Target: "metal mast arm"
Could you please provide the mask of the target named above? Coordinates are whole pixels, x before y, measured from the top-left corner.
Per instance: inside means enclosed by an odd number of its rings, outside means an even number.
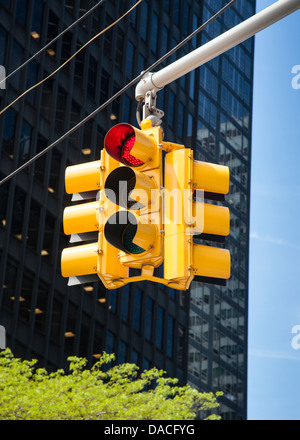
[[[148,73],[137,85],[135,94],[138,101],[144,100],[147,92],[151,91],[152,96],[156,96],[156,92],[160,90],[170,83],[230,49],[246,40],[262,30],[294,12],[300,8],[300,0],[278,0],[277,2],[258,13],[200,47],[159,71],[154,73]]]

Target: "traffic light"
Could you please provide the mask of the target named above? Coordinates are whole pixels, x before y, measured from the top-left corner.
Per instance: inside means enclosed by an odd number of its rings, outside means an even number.
[[[187,290],[192,280],[223,285],[230,276],[230,255],[229,250],[209,245],[213,242],[224,242],[224,237],[229,234],[230,217],[228,208],[210,202],[223,199],[229,188],[229,167],[194,160],[192,150],[180,145],[163,141],[161,126],[152,126],[150,119],[144,119],[138,129],[127,123],[117,124],[106,135],[100,161],[67,167],[65,179],[67,193],[73,194],[72,201],[81,202],[64,209],[64,233],[70,236],[71,247],[63,249],[61,263],[62,275],[69,278],[69,285],[93,281],[100,279],[107,289],[115,289],[131,282],[147,280],[163,284],[178,290]],[[154,269],[158,267],[164,262],[164,278],[154,276]],[[141,270],[140,275],[130,276],[129,268]]]
[[[229,234],[230,222],[229,208],[204,202],[205,199],[219,200],[229,189],[229,167],[193,160],[193,150],[185,148],[167,153],[165,159],[165,181],[164,254],[164,279],[170,287],[181,290],[187,290],[192,280],[223,285],[230,276],[230,252],[226,249],[208,245],[207,241],[220,241]],[[205,244],[196,243],[197,239],[203,240]],[[200,201],[196,198],[200,193]]]
[[[117,250],[106,241],[104,235],[104,226],[106,219],[113,211],[114,207],[107,199],[103,190],[106,177],[112,171],[119,166],[118,162],[106,154],[105,150],[101,150],[101,160],[67,167],[65,177],[66,193],[73,194],[72,201],[79,202],[84,202],[65,208],[63,219],[64,233],[71,236],[70,240],[71,246],[63,250],[61,258],[61,269],[63,277],[69,278],[69,285],[79,284],[101,280],[107,289],[112,289],[123,286],[128,274],[128,269],[119,262]],[[82,244],[73,246],[74,242]]]
[[[146,278],[153,275],[154,268],[159,266],[163,260],[163,241],[161,237],[162,227],[162,210],[160,192],[162,184],[162,166],[161,127],[152,127],[152,122],[148,119],[141,122],[141,129],[136,128],[129,124],[123,123],[115,125],[107,134],[104,141],[104,146],[107,153],[122,165],[115,169],[107,176],[104,186],[104,191],[107,198],[120,208],[108,218],[104,227],[104,236],[109,243],[120,251],[119,257],[121,264],[128,267],[142,270],[141,279],[150,279]]]

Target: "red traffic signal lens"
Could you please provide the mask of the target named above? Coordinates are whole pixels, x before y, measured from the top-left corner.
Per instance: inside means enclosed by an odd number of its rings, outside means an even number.
[[[134,167],[140,166],[145,163],[131,155],[131,151],[135,143],[136,139],[135,132],[132,126],[124,123],[125,124],[119,124],[112,128],[107,134],[105,138],[104,143],[106,149],[109,155],[118,161],[126,165]]]

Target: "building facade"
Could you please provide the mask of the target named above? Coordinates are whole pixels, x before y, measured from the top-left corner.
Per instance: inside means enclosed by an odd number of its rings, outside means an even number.
[[[225,198],[231,212],[231,232],[226,244],[232,254],[232,276],[225,288],[193,282],[189,292],[178,292],[157,284],[142,282],[112,291],[106,291],[100,283],[69,288],[60,273],[60,257],[62,249],[68,246],[68,238],[63,234],[62,221],[63,208],[70,204],[70,197],[64,193],[64,174],[66,166],[99,159],[106,132],[117,122],[129,122],[136,126],[134,88],[122,95],[91,120],[0,188],[0,324],[6,328],[8,345],[17,356],[39,359],[40,365],[48,369],[67,368],[67,357],[72,354],[86,357],[91,365],[104,351],[116,353],[116,362],[135,362],[143,369],[154,366],[165,369],[170,376],[178,377],[181,384],[188,383],[204,391],[224,391],[220,410],[223,417],[230,419],[246,418],[247,376],[248,255],[253,65],[254,40],[249,40],[171,84],[159,93],[158,105],[165,113],[163,124],[166,139],[192,147],[196,159],[224,164],[230,167],[230,194]],[[93,111],[223,6],[226,1],[174,0],[144,0],[131,14],[84,49],[61,70],[7,110],[0,118],[0,180],[43,149]],[[0,64],[10,73],[95,4],[92,0],[45,1],[41,0],[0,0]],[[6,90],[0,90],[0,109],[4,107],[27,89],[47,76],[56,69],[93,36],[110,24],[133,5],[134,1],[107,0],[83,21],[57,41],[42,54],[6,82]],[[255,1],[242,0],[161,65],[166,65],[255,13]]]

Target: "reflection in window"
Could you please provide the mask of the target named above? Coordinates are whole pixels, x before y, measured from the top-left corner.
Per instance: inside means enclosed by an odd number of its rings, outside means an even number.
[[[139,331],[140,331],[141,315],[142,295],[142,290],[138,288],[136,288],[135,291],[134,310],[134,319],[133,326],[134,330]]]
[[[31,142],[32,127],[24,120],[22,122],[20,137],[19,146],[19,155],[18,166],[19,166],[24,163],[29,159]]]
[[[151,298],[147,297],[146,304],[145,327],[145,338],[150,341],[152,337],[152,332],[153,312],[153,301]]]
[[[162,349],[163,342],[163,338],[164,318],[164,310],[161,308],[163,307],[158,306],[157,311],[156,331],[156,341],[155,341],[157,349]]]
[[[122,298],[121,307],[121,317],[122,321],[127,322],[128,322],[129,314],[129,309],[130,291],[130,287],[127,285],[122,288],[121,300]]]
[[[37,252],[38,242],[38,236],[39,238],[38,232],[40,228],[40,226],[41,206],[36,202],[33,199],[31,200],[30,211],[27,234],[27,247],[33,251]]]
[[[20,240],[22,239],[22,231],[24,212],[25,208],[26,194],[21,188],[17,187],[16,187],[14,196],[13,207],[11,226],[11,231],[14,236]]]
[[[46,119],[50,120],[51,116],[52,93],[53,87],[53,81],[50,77],[47,81],[42,84],[42,88],[41,109],[41,113]],[[44,72],[44,75],[47,76],[47,72]]]
[[[14,40],[13,40],[11,49],[10,58],[10,64],[9,69],[11,73],[13,71],[22,64],[22,58],[23,48]],[[14,88],[19,89],[20,85],[20,80],[21,76],[20,75],[20,71],[19,71],[10,78],[10,83]]]
[[[12,159],[13,159],[14,149],[14,138],[16,122],[16,112],[12,109],[10,108],[5,112],[4,117],[3,139],[3,151]]]
[[[174,341],[174,319],[173,317],[169,315],[168,317],[167,328],[167,347],[166,352],[167,350],[167,355],[171,358],[173,357]]]
[[[51,214],[47,212],[46,215],[44,230],[44,237],[43,244],[41,252],[42,258],[50,262],[52,259],[53,242],[55,223],[55,219]]]
[[[6,47],[6,43],[7,33],[1,25],[0,28],[0,47],[3,48],[3,50],[1,50],[0,57],[0,64],[3,65],[4,65],[5,50],[4,49]]]
[[[16,3],[16,19],[21,25],[25,26],[27,13],[28,8],[27,1],[28,0],[17,0]]]
[[[140,34],[141,38],[145,41],[147,40],[147,33],[148,15],[148,4],[144,2],[143,1],[141,8],[141,17],[140,24],[141,22]]]
[[[32,33],[34,32],[34,38],[38,38],[41,34],[42,23],[43,15],[43,1],[41,0],[34,0],[34,4],[32,10],[32,21],[31,25]]]
[[[16,299],[16,284],[17,278],[18,266],[17,262],[16,262],[10,258],[8,260],[8,264],[6,265],[6,269],[3,287],[3,303],[2,303],[4,307],[10,310],[13,310],[14,302],[16,300],[21,301],[22,299],[18,297],[18,299]]]
[[[40,182],[38,183],[44,184],[45,174],[46,159],[46,155],[43,155],[35,161],[35,167],[34,174],[35,178]],[[42,135],[38,134],[38,136],[36,148],[36,153],[38,153],[42,151],[48,146],[48,142],[47,141]]]
[[[127,359],[127,344],[121,340],[120,340],[119,344],[118,361],[119,364],[125,363]]]

